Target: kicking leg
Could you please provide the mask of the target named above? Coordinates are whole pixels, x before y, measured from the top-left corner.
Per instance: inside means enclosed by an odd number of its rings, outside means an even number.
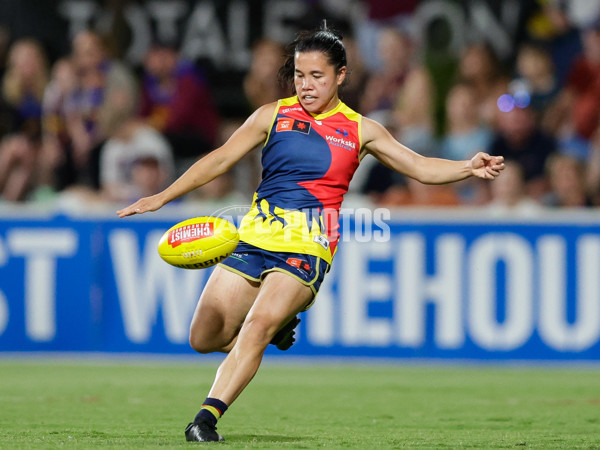
[[[211,275],[203,291],[195,311],[190,328],[190,346],[200,353],[221,352],[227,352],[232,348],[236,337],[243,323],[259,292],[259,284],[248,280],[237,274],[217,266]]]

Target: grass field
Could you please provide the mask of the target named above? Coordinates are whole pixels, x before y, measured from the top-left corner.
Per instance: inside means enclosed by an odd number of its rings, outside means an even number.
[[[91,448],[176,448],[205,445],[227,448],[461,448],[600,448],[600,368],[579,369],[484,366],[349,364],[307,364],[267,361],[251,384],[219,423],[219,431],[228,441],[218,444],[185,443],[183,429],[195,414],[211,383],[217,362],[159,361],[127,362],[123,360],[102,361],[76,360],[0,360],[0,449],[25,448]]]

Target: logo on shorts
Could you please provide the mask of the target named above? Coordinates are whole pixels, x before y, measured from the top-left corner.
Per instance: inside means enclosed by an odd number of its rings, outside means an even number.
[[[288,258],[286,262],[287,264],[310,273],[311,269],[311,267],[309,263],[305,260],[298,258]]]

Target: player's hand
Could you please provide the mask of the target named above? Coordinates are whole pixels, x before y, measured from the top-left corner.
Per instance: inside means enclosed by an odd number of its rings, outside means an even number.
[[[158,194],[149,197],[145,197],[140,199],[134,203],[116,212],[120,218],[136,214],[141,214],[146,212],[155,211],[162,207],[164,203]]]
[[[483,152],[478,152],[470,161],[471,171],[474,176],[485,179],[495,179],[505,167],[504,162],[504,156],[492,156]]]

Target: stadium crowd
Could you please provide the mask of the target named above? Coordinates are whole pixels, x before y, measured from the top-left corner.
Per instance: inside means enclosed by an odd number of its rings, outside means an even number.
[[[490,184],[471,179],[451,186],[425,186],[401,176],[372,160],[365,160],[350,191],[380,206],[484,206],[497,213],[535,214],[542,207],[600,207],[600,17],[576,28],[559,1],[541,3],[530,19],[527,34],[509,59],[500,59],[486,42],[465,43],[452,69],[434,74],[408,16],[371,20],[378,31],[376,45],[365,53],[366,42],[344,31],[351,75],[341,92],[342,100],[359,112],[383,122],[400,141],[419,153],[453,159],[468,159],[480,150],[507,158],[505,174]],[[29,37],[12,41],[0,33],[0,79],[0,203],[49,203],[65,201],[124,203],[160,191],[194,160],[224,141],[244,118],[223,114],[201,63],[183,59],[176,44],[157,40],[150,45],[141,67],[129,67],[125,62],[111,56],[101,34],[88,29],[73,36],[70,54],[49,62],[43,43]],[[243,79],[240,111],[249,112],[261,105],[289,95],[277,84],[277,71],[282,62],[283,44],[263,37],[253,44],[251,64]],[[180,201],[247,202],[260,176],[257,151],[229,173],[219,178]]]

